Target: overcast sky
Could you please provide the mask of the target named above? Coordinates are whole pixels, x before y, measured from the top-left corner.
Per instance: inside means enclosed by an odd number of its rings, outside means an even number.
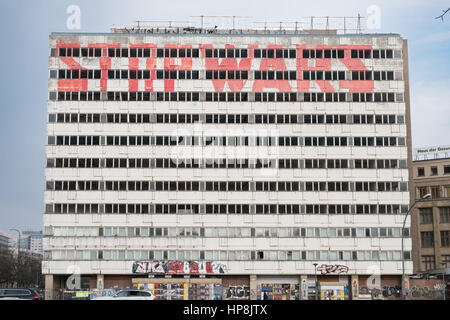
[[[8,232],[8,228],[29,229],[42,229],[45,155],[45,135],[48,63],[48,37],[51,32],[108,32],[111,26],[131,25],[136,20],[170,20],[187,21],[190,16],[251,16],[256,21],[294,21],[306,16],[355,16],[359,13],[363,16],[368,16],[367,10],[373,5],[380,9],[380,28],[369,32],[398,33],[409,41],[409,57],[413,147],[450,144],[450,79],[449,75],[450,31],[450,11],[443,21],[434,19],[450,6],[450,1],[433,0],[343,1],[257,0],[253,1],[233,0],[220,1],[170,0],[85,1],[43,0],[38,1],[0,0],[0,31],[2,42],[0,50],[1,66],[0,95],[0,133],[2,144],[0,175],[0,231]],[[67,29],[67,8],[71,5],[78,5],[81,13],[80,30]]]

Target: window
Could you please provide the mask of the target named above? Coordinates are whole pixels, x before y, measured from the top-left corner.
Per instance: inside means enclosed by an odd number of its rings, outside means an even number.
[[[432,231],[429,231],[425,232],[421,232],[421,247],[424,248],[433,248],[434,246],[434,236]]]
[[[446,165],[445,167],[444,165],[444,174],[450,174],[450,165]]]
[[[440,223],[450,223],[450,207],[439,207],[440,215]]]
[[[430,168],[431,174],[432,176],[437,175],[438,175],[438,168],[435,166],[434,166]]]
[[[446,268],[450,267],[450,255],[442,255],[441,257],[442,259],[442,263],[444,263]]]
[[[435,257],[433,256],[422,256],[422,265],[424,269],[420,271],[425,271],[435,269]]]
[[[444,195],[442,196],[446,197],[450,197],[450,185],[446,185],[442,188],[444,189]]]
[[[432,224],[433,222],[433,215],[432,208],[420,208],[419,210],[420,220],[420,224]]]
[[[450,231],[446,230],[448,231],[442,231],[440,232],[441,238],[441,246],[444,247],[449,247],[450,245]]]
[[[431,189],[431,197],[434,199],[440,198],[441,197],[441,193],[440,190],[441,190],[440,186],[432,186]]]
[[[424,176],[425,175],[425,171],[423,167],[419,167],[418,170],[417,176],[418,174],[419,178],[420,176]]]
[[[418,199],[422,199],[427,193],[427,189],[429,188],[426,187],[418,187],[417,190],[417,195]]]

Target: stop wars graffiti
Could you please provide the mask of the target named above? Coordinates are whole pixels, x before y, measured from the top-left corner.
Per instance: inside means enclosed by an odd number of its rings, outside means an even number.
[[[151,261],[137,261],[133,262],[132,269],[132,273],[137,274],[222,274],[226,273],[226,265],[212,261],[177,261],[171,260],[167,261],[161,260],[155,260]]]
[[[265,91],[286,92],[310,92],[314,88],[326,93],[339,92],[374,92],[374,80],[345,80],[303,79],[303,71],[332,71],[332,61],[338,61],[339,71],[357,71],[362,72],[368,70],[362,59],[351,57],[351,50],[372,50],[372,45],[341,45],[334,47],[323,45],[310,46],[304,45],[296,45],[296,59],[272,57],[254,58],[254,50],[260,48],[271,50],[284,50],[283,46],[277,45],[270,45],[263,47],[253,44],[247,46],[248,56],[241,58],[221,58],[207,57],[206,50],[214,49],[214,45],[202,44],[198,46],[200,54],[198,58],[187,57],[179,58],[157,58],[157,44],[147,44],[131,44],[130,48],[150,50],[151,54],[148,58],[127,57],[121,59],[128,59],[128,70],[147,70],[151,73],[149,79],[128,79],[128,91],[163,91],[167,92],[178,91],[186,91],[182,80],[166,79],[156,79],[156,70],[170,71],[175,70],[193,70],[194,59],[202,59],[201,67],[206,70],[229,71],[297,71],[296,79],[292,80],[258,79],[213,79],[205,80],[215,92],[239,92],[244,91],[261,92]],[[119,49],[121,44],[97,43],[88,44],[88,49],[97,49],[102,53],[94,60],[98,60],[98,66],[92,68],[92,59],[88,59],[91,68],[81,65],[83,59],[57,55],[60,48],[80,49],[80,43],[59,43],[56,47],[56,55],[61,69],[80,70],[100,70],[99,85],[95,84],[95,90],[108,91],[108,81],[108,72],[111,68],[113,58],[108,57],[108,49]],[[80,78],[78,79],[58,79],[58,91],[87,91],[89,82],[98,80]],[[337,58],[327,58],[323,55],[313,58],[303,58],[302,50],[342,50],[344,54]],[[165,45],[163,49],[192,49],[193,45]],[[226,45],[225,49],[235,49],[234,45]]]

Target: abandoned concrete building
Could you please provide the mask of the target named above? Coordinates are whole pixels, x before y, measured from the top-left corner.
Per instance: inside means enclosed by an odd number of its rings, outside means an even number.
[[[48,292],[68,287],[68,277],[80,273],[82,290],[96,290],[133,287],[153,289],[159,299],[313,299],[356,299],[370,291],[369,277],[378,271],[384,298],[401,298],[402,275],[413,273],[409,217],[402,233],[402,224],[410,202],[408,165],[411,160],[407,41],[397,34],[342,34],[330,32],[265,32],[217,30],[213,33],[187,29],[166,31],[159,29],[144,33],[117,28],[108,33],[54,33],[50,34],[44,230],[44,271]]]

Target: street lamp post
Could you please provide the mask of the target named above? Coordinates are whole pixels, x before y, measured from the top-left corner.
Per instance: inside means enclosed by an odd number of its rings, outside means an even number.
[[[431,197],[431,194],[425,194],[423,197],[415,201],[406,214],[403,223],[401,233],[402,238],[401,239],[401,249],[402,269],[402,298],[406,300],[405,283],[405,269],[404,248],[404,231],[407,217],[413,208],[416,204],[418,202],[422,200],[427,199]]]
[[[18,244],[17,249],[18,247],[18,258],[20,254],[20,246],[21,234],[19,230],[15,229],[8,229],[11,231],[16,231],[18,234]]]
[[[446,298],[446,284],[445,277],[446,267],[446,263],[441,263],[442,267],[443,267],[443,271],[442,275],[443,279],[443,299],[445,302]]]
[[[318,285],[317,278],[316,269],[318,268],[316,268],[318,264],[317,263],[313,263],[315,272],[315,300],[318,300]]]
[[[11,231],[16,231],[18,234],[18,240],[17,251],[18,249],[17,256],[17,263],[19,267],[20,261],[20,244],[21,234],[19,230],[15,229],[8,229]],[[16,267],[16,283],[17,285],[18,276],[18,272]]]

